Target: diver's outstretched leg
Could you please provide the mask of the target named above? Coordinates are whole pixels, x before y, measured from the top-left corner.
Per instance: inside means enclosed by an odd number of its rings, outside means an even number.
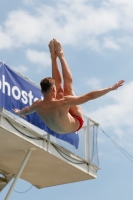
[[[61,45],[58,41],[54,39],[54,44],[56,53],[61,63],[62,68],[62,72],[64,81],[64,96],[70,95],[75,96],[76,96],[73,90],[72,85],[73,81],[71,72],[64,56],[64,53]],[[81,106],[77,105],[78,106],[71,106],[70,110],[69,111],[72,115],[76,115],[82,117],[83,119],[82,109],[81,111]]]
[[[49,49],[51,54],[52,68],[52,77],[55,81],[56,88],[57,90],[57,94],[56,98],[59,99],[61,99],[63,96],[63,92],[64,94],[62,83],[62,79],[58,66],[57,61],[57,57],[54,46],[54,40],[51,40],[49,44]]]

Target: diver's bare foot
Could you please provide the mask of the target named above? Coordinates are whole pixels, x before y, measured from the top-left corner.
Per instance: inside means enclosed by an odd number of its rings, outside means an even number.
[[[60,42],[55,39],[52,41],[54,41],[54,45],[57,56],[60,57],[63,55],[64,55],[64,53],[61,45]]]
[[[54,40],[55,39],[51,40],[48,46],[49,46],[49,49],[51,54],[51,58],[56,58],[57,56],[56,51],[55,53]]]

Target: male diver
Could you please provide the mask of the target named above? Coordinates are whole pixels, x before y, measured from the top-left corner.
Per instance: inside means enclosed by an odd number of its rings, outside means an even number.
[[[110,87],[98,90],[93,91],[80,96],[76,96],[73,90],[72,85],[73,80],[71,72],[66,61],[62,47],[60,43],[56,39],[52,39],[49,44],[49,47],[51,55],[52,65],[52,78],[50,77],[44,78],[40,83],[41,89],[44,99],[35,101],[32,105],[26,107],[21,110],[13,109],[16,114],[21,116],[31,114],[29,113],[37,112],[40,117],[50,129],[57,133],[61,134],[65,134],[75,132],[79,130],[82,126],[84,121],[83,120],[83,115],[82,110],[80,105],[85,103],[89,101],[100,97],[118,88],[124,84],[124,80],[122,80]],[[61,64],[62,70],[62,76],[59,70],[57,62],[57,56],[59,59]],[[62,82],[62,78],[63,76],[63,85]]]

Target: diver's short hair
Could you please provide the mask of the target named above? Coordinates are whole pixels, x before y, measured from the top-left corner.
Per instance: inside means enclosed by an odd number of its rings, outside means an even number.
[[[50,90],[55,83],[55,80],[53,78],[49,77],[48,77],[46,78],[45,78],[40,81],[40,85],[43,92],[46,93]]]

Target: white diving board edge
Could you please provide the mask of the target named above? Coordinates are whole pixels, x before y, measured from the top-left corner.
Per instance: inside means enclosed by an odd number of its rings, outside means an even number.
[[[29,182],[38,188],[42,188],[54,186],[64,184],[81,181],[93,179],[97,177],[97,171],[101,168],[77,156],[68,150],[54,143],[49,140],[49,135],[44,130],[43,132],[45,133],[40,135],[38,131],[43,131],[39,129],[37,129],[32,125],[3,109],[0,109],[0,173],[5,177],[0,179],[0,192],[12,178],[16,177],[22,164],[25,157],[30,150],[31,153],[28,158],[24,168],[21,172],[18,177]]]

